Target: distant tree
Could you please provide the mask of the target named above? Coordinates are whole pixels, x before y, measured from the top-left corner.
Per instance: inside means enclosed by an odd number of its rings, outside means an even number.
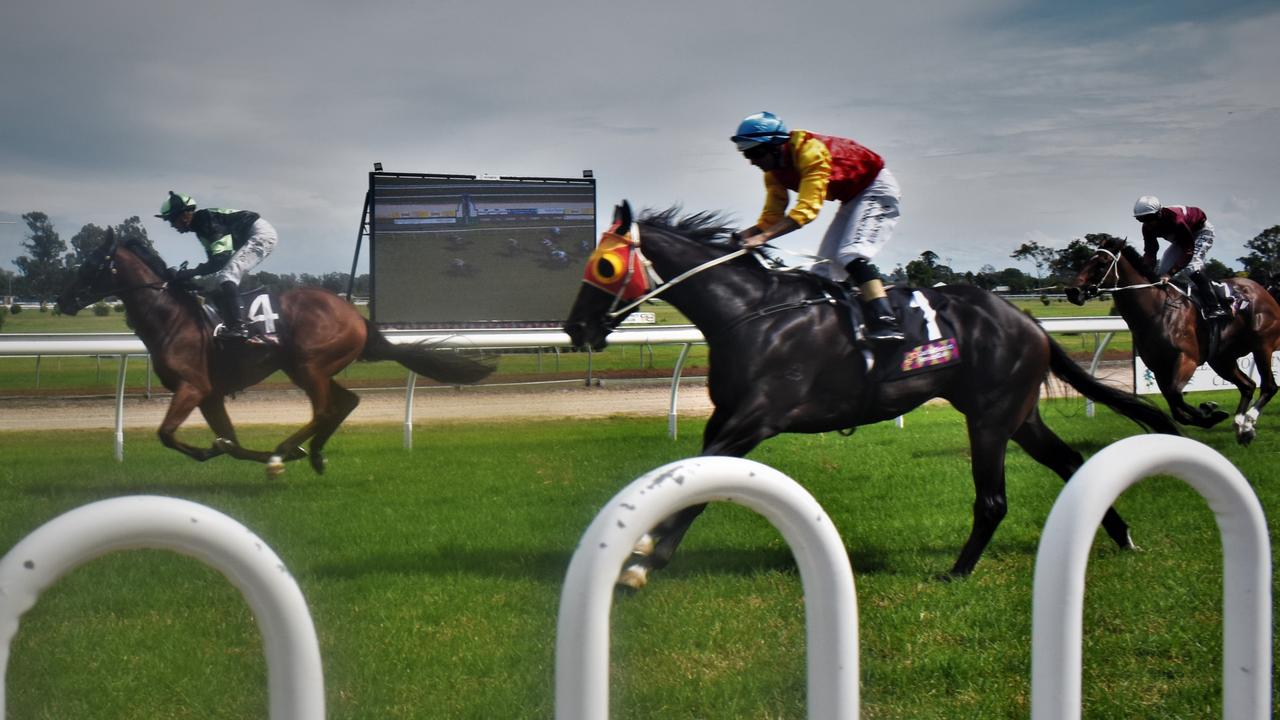
[[[908,284],[917,287],[930,287],[939,281],[936,271],[938,267],[938,255],[932,251],[927,250],[922,252],[918,259],[908,262],[905,268],[905,272]]]
[[[145,228],[142,224],[140,217],[135,215],[127,219],[114,227],[117,239],[122,241],[127,240],[141,242],[149,249],[154,251],[154,246],[147,233]]]
[[[1104,233],[1085,235],[1084,239],[1075,239],[1069,242],[1065,248],[1055,251],[1052,258],[1048,264],[1051,276],[1061,281],[1070,280],[1096,252],[1097,245],[1113,236]]]
[[[343,272],[331,272],[326,274],[322,277],[320,286],[337,294],[344,294],[349,284],[350,274]]]
[[[21,245],[30,254],[18,257],[14,261],[26,282],[28,291],[43,303],[55,297],[65,284],[67,277],[63,255],[68,247],[56,231],[45,213],[32,211],[21,216],[28,226],[29,235]]]
[[[1014,259],[1020,261],[1029,261],[1036,267],[1037,273],[1036,278],[1037,284],[1041,283],[1044,275],[1044,269],[1054,257],[1054,250],[1035,241],[1025,242],[1009,256]]]
[[[1215,258],[1210,258],[1205,263],[1205,273],[1211,280],[1221,280],[1234,277],[1237,275],[1236,271],[1219,260]]]
[[[86,224],[70,239],[71,252],[66,255],[65,265],[72,268],[79,267],[88,257],[90,253],[104,242],[106,235],[106,229],[93,224]]]
[[[1245,247],[1250,251],[1248,255],[1236,259],[1244,265],[1244,270],[1250,278],[1265,284],[1280,279],[1280,225],[1275,225],[1263,231],[1249,241],[1245,243]]]

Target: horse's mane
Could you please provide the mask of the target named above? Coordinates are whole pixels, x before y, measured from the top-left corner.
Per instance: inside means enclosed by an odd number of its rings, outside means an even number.
[[[681,208],[676,205],[663,210],[645,210],[638,219],[639,224],[678,235],[703,244],[726,245],[733,228],[722,213],[709,211],[680,216]]]
[[[148,243],[138,237],[125,237],[118,242],[118,246],[127,249],[139,258],[154,272],[163,279],[168,276],[166,263]]]
[[[679,205],[662,210],[645,209],[636,221],[642,226],[667,233],[705,246],[728,252],[738,248],[729,238],[735,227],[723,213],[715,211],[705,211],[683,216]],[[804,270],[783,265],[770,269],[763,264],[746,258],[735,261],[738,266],[785,281],[814,282],[824,285],[830,282],[826,277]]]
[[[1153,283],[1157,282],[1159,278],[1155,272],[1146,262],[1136,248],[1122,241],[1119,244],[1119,251],[1132,267],[1145,277],[1147,281]]]

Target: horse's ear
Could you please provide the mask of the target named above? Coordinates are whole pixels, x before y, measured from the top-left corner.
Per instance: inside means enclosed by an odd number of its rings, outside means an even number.
[[[632,223],[632,212],[628,201],[624,199],[621,203],[615,206],[613,221],[610,228],[610,232],[621,234],[626,234]]]

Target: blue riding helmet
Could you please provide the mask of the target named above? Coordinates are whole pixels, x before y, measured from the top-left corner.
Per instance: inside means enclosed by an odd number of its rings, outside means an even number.
[[[744,118],[740,123],[735,134],[730,138],[736,145],[739,151],[745,151],[753,147],[763,144],[777,145],[785,143],[789,138],[789,132],[784,122],[771,112],[763,111]]]

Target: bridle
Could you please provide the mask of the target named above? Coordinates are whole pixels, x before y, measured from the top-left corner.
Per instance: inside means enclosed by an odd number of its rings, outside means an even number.
[[[642,254],[639,227],[634,222],[626,235],[606,232],[604,237],[615,239],[631,247],[625,274],[609,308],[604,316],[615,326],[628,314],[645,302],[656,297],[675,286],[700,273],[749,253],[750,249],[742,248],[705,262],[680,274],[669,281],[665,281],[656,273],[651,262]],[[633,299],[625,297],[627,287],[637,271],[645,273],[645,286],[649,289]]]
[[[75,293],[75,298],[78,303],[82,303],[81,307],[86,307],[92,303],[113,295],[118,296],[140,289],[165,289],[168,285],[168,281],[153,282],[121,287],[115,285],[114,279],[118,274],[116,263],[116,254],[120,244],[113,240],[110,246],[106,250],[104,257],[98,262],[91,279],[85,286],[82,292]],[[113,281],[106,291],[95,290],[93,286],[104,273],[109,273]]]
[[[1086,294],[1094,297],[1099,289],[1108,290],[1114,293],[1122,291],[1161,287],[1171,287],[1185,294],[1183,290],[1176,285],[1166,280],[1160,280],[1156,282],[1121,286],[1118,266],[1120,255],[1099,246],[1095,255],[1105,255],[1112,260],[1107,269],[1099,280],[1098,284],[1092,286],[1092,292]],[[1113,285],[1109,287],[1101,287],[1102,283],[1106,282],[1107,278],[1113,275],[1115,279]]]

